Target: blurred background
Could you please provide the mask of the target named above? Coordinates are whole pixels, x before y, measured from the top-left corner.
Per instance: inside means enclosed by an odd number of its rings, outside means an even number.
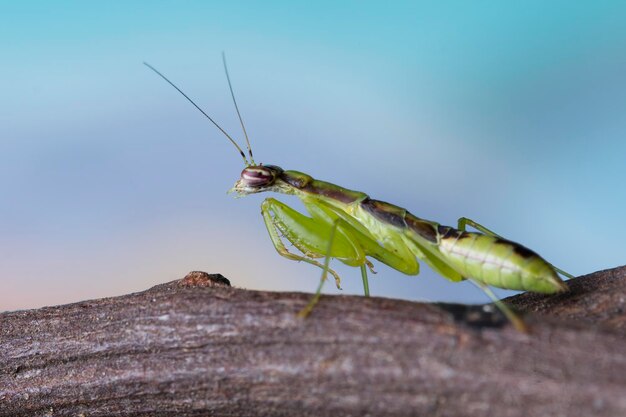
[[[314,291],[320,270],[284,259],[274,251],[259,212],[263,194],[237,200],[226,194],[244,166],[231,144],[178,93],[141,64],[144,60],[157,67],[187,92],[233,136],[242,137],[222,67],[220,51],[226,51],[234,87],[257,161],[298,170],[407,208],[417,216],[454,226],[459,216],[471,217],[510,239],[530,247],[561,268],[578,275],[625,264],[626,147],[626,3],[622,2],[445,2],[370,2],[42,2],[1,2],[0,15],[0,310],[24,309],[127,293],[179,278],[194,269],[223,274],[237,287],[282,291]],[[373,295],[431,301],[487,302],[485,297],[469,283],[451,284],[424,266],[419,277],[404,276],[379,263],[370,284]],[[362,293],[359,270],[338,265],[346,293]],[[294,197],[278,197],[300,209]],[[329,283],[326,293],[339,292]]]

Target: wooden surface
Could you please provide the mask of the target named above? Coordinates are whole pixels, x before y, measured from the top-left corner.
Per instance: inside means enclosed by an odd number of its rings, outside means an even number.
[[[350,296],[325,296],[307,320],[298,319],[295,314],[310,299],[308,294],[247,291],[230,287],[224,277],[200,273],[135,294],[53,307],[0,314],[0,416],[499,416],[626,416],[626,266],[596,273],[570,281],[571,292],[551,297],[523,294],[508,301],[528,313],[526,320],[532,332],[522,335],[489,309]]]

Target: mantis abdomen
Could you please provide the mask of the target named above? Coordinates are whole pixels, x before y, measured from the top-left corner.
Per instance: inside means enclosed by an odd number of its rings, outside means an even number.
[[[409,248],[413,255],[427,263],[443,276],[453,281],[471,279],[478,283],[513,290],[523,290],[544,293],[554,293],[568,289],[558,276],[554,268],[536,253],[519,244],[492,235],[468,232],[418,218],[402,208],[388,203],[367,198],[358,203],[358,209],[353,211],[357,218],[368,225],[370,231],[379,241],[386,242],[390,234],[399,234],[403,236],[402,242]],[[465,227],[460,221],[460,227]]]
[[[448,227],[439,227],[439,250],[454,267],[464,276],[494,287],[516,290],[522,290],[543,293],[552,293],[566,290],[565,286],[557,275],[552,266],[535,253],[519,244],[497,237],[462,231]]]

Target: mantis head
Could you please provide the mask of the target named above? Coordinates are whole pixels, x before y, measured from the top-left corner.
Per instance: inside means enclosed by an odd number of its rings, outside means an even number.
[[[234,186],[229,192],[235,192],[240,196],[266,191],[274,190],[278,186],[277,179],[283,171],[283,169],[277,166],[271,165],[261,165],[253,165],[245,167],[241,173],[240,179],[236,182]]]

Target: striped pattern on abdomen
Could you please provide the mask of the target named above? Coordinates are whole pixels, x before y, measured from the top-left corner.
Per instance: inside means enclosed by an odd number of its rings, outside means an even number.
[[[446,226],[438,226],[438,248],[440,252],[453,267],[466,278],[471,278],[478,282],[496,287],[545,293],[553,293],[566,290],[567,288],[550,264],[534,252],[519,244],[501,238],[475,233],[462,231]]]

